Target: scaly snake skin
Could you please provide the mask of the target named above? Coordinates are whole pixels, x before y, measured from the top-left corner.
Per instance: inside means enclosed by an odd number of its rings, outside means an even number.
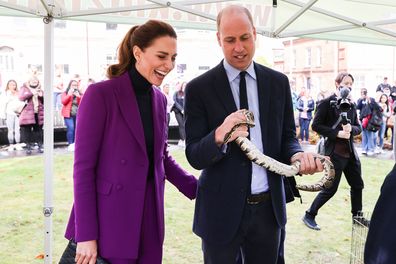
[[[256,164],[278,174],[288,177],[294,176],[298,175],[300,168],[300,161],[297,161],[290,165],[284,164],[272,158],[267,156],[262,153],[254,146],[250,140],[244,137],[237,137],[235,141],[248,158],[250,160]],[[322,178],[317,182],[312,184],[297,184],[296,187],[300,190],[314,192],[329,188],[333,183],[335,175],[334,167],[331,161],[323,156],[318,154],[313,154],[314,158],[317,158],[322,164],[324,168],[324,174]],[[238,124],[234,126],[230,132],[226,134],[224,140],[225,145],[229,140],[236,129],[238,127],[242,125],[246,125],[250,127],[254,127],[254,117],[252,112],[244,109],[243,113],[246,117],[246,121]]]

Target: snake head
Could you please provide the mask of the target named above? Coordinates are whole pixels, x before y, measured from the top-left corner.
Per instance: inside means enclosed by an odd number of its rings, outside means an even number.
[[[250,127],[254,127],[255,125],[254,119],[254,115],[252,111],[247,110],[243,110],[243,114],[245,115],[246,119],[246,125],[248,125]]]

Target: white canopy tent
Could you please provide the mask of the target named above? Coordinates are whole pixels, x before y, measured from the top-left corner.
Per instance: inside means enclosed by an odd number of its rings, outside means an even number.
[[[218,0],[184,0],[174,1],[152,0],[18,0],[0,0],[0,15],[9,16],[43,17],[44,25],[44,87],[52,87],[54,71],[53,32],[54,32],[53,19],[61,19],[115,23],[139,24],[149,19],[159,19],[167,21],[177,28],[208,29],[215,30],[215,22],[218,11],[227,5],[238,4],[245,6],[251,11],[258,33],[271,38],[300,37],[388,45],[396,45],[396,0],[255,0],[238,1]],[[44,203],[45,229],[45,263],[52,263],[52,218],[53,206],[52,202],[53,154],[53,95],[51,89],[45,89],[45,96],[44,150],[45,174]]]

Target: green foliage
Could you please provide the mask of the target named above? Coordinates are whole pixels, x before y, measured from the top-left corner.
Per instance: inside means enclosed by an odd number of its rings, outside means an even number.
[[[44,162],[42,157],[31,157],[0,160],[0,258],[2,264],[29,263],[42,263],[43,259],[34,259],[39,255],[44,253],[44,218],[42,212],[43,203],[44,169]],[[351,241],[351,222],[349,188],[344,177],[337,193],[319,212],[317,219],[322,228],[320,232],[307,229],[300,219],[313,200],[316,194],[312,193],[303,193],[303,205],[298,200],[288,205],[288,218],[286,244],[286,263],[296,264],[307,263],[349,263],[349,256]],[[200,239],[191,232],[194,207],[194,202],[187,199],[175,188],[167,182],[165,198],[166,216],[166,235],[164,249],[164,264],[180,264],[203,263]],[[54,177],[53,252],[53,262],[57,263],[61,254],[67,243],[63,235],[72,203],[72,166],[73,158],[71,154],[57,154],[54,159]],[[362,158],[363,176],[365,181],[364,198],[364,210],[371,213],[379,194],[379,190],[384,178],[394,165],[393,161],[368,158]],[[176,150],[171,152],[184,168],[198,176],[199,172],[192,169],[185,160],[184,151]],[[318,177],[314,175],[296,179],[300,181],[315,181]]]

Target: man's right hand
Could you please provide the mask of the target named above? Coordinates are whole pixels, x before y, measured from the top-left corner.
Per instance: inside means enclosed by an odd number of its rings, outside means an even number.
[[[76,261],[76,264],[94,264],[96,263],[97,253],[97,242],[96,240],[92,240],[90,241],[78,242],[77,245],[75,261]]]
[[[242,122],[246,121],[246,116],[242,113],[242,109],[237,111],[232,113],[228,116],[225,119],[221,125],[216,129],[215,134],[215,141],[218,146],[220,146],[224,143],[224,139],[226,134],[231,131],[234,126]],[[249,133],[248,134],[248,130],[247,126],[239,126],[234,132],[228,142],[230,142],[234,141],[237,137],[247,137]]]
[[[351,138],[350,137],[350,132],[345,132],[344,130],[340,130],[337,135],[338,138],[347,139]]]

